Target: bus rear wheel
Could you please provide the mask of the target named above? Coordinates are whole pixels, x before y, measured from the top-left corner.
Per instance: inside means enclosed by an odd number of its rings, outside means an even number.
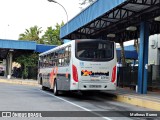
[[[41,77],[40,83],[42,86],[42,90],[47,90],[47,87],[43,86],[43,82]]]
[[[46,90],[48,89],[44,86],[42,86],[42,90]]]
[[[55,79],[54,84],[54,86],[53,91],[54,95],[58,96],[59,95],[59,91],[57,89],[57,83]]]

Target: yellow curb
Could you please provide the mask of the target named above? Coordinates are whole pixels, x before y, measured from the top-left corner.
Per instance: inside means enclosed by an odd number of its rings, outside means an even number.
[[[126,103],[138,106],[147,108],[160,111],[160,103],[158,102],[148,100],[136,98],[130,97],[129,96],[117,95],[117,98],[114,99],[117,100],[117,101]]]
[[[29,81],[25,81],[17,80],[7,80],[9,79],[5,80],[6,79],[0,79],[0,83],[7,83],[14,84],[27,85],[34,86],[38,86],[38,82],[34,81],[36,82]]]

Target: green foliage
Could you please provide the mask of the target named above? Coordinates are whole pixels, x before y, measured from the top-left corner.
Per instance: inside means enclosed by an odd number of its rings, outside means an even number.
[[[134,42],[134,46],[138,54],[139,50],[139,46],[138,39],[135,39]]]
[[[21,63],[22,70],[22,74],[23,78],[27,78],[28,76],[28,67],[32,66],[33,67],[37,66],[38,62],[38,54],[34,53],[29,53],[31,54],[26,54],[22,55],[17,58],[16,58],[15,62],[19,63],[20,65]]]
[[[126,66],[125,51],[124,48],[124,43],[122,42],[120,42],[121,50],[121,58],[122,66]]]
[[[90,4],[94,2],[96,0],[79,0],[81,1],[80,4],[81,5]]]
[[[40,44],[44,44],[57,45],[61,45],[62,43],[59,36],[60,34],[60,29],[62,25],[63,27],[64,23],[62,22],[60,26],[58,23],[57,23],[54,30],[52,27],[48,27],[43,36],[42,37],[41,39],[40,36],[41,32],[42,34],[42,28],[37,26],[31,27],[30,28],[25,30],[25,32],[19,35],[19,40],[22,40],[35,41]],[[17,57],[15,62],[19,62],[17,63],[21,64],[22,68],[22,74],[23,78],[27,78],[28,76],[28,72],[29,74],[28,68],[32,66],[32,67],[36,67],[38,64],[38,54],[34,53],[30,53],[32,54],[25,54],[21,56]]]
[[[60,29],[62,25],[63,27],[64,23],[62,22],[60,26],[58,23],[57,23],[55,27],[57,28],[53,29],[52,27],[48,27],[45,33],[42,37],[42,41],[43,40],[45,44],[56,45],[61,45],[62,43],[59,36],[60,34]]]
[[[41,26],[40,28],[37,26],[33,26],[35,27],[30,27],[30,28],[25,30],[25,32],[19,35],[19,40],[23,40],[36,41],[38,43],[43,44],[43,42],[40,38],[39,36],[41,32],[42,34],[42,32],[41,28],[42,30]]]

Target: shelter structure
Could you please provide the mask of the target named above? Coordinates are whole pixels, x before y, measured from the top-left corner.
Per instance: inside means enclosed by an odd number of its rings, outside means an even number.
[[[130,46],[126,46],[124,47],[125,53],[125,58],[128,59],[138,60],[138,54],[134,46],[132,45],[128,45]],[[117,48],[116,51],[117,49],[117,57],[119,60],[120,62],[121,56],[121,48]]]
[[[35,52],[39,53],[44,52],[52,48],[56,47],[56,45],[46,45],[38,44],[34,41],[28,41],[16,40],[12,40],[0,39],[0,60],[3,61],[5,60],[6,62],[6,74],[8,78],[11,78],[12,63],[13,59],[17,57],[26,53],[30,53]]]
[[[155,34],[160,33],[160,0],[97,0],[92,4],[72,19],[66,24],[61,28],[61,30],[60,35],[61,39],[95,39],[95,38],[111,40],[116,42],[117,43],[122,43],[122,42],[140,38],[140,48],[139,57],[138,80],[138,93],[145,94],[147,93],[147,75],[148,53],[148,42],[149,36]]]

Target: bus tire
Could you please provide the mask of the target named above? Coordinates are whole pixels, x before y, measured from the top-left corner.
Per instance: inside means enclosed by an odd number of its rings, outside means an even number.
[[[42,89],[43,90],[47,90],[47,87],[43,86],[43,82],[41,77],[40,83],[41,81]]]
[[[42,90],[46,90],[47,88],[44,86],[42,86]]]
[[[42,76],[40,79],[40,85],[42,85]]]
[[[57,89],[57,84],[56,80],[54,81],[54,85],[53,92],[55,96],[58,96],[59,95],[59,91]]]

